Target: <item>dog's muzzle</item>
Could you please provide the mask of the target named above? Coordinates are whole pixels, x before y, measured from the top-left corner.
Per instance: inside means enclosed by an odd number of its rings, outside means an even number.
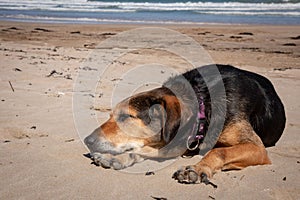
[[[96,152],[101,153],[118,154],[120,153],[114,145],[110,142],[106,140],[102,133],[100,128],[98,128],[91,134],[84,139],[84,142],[86,146],[87,146],[91,153],[95,153]]]

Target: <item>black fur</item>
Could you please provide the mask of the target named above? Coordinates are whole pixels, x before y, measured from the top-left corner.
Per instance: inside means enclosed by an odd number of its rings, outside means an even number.
[[[186,72],[181,76],[177,76],[170,79],[164,84],[164,87],[168,88],[181,98],[190,99],[186,89],[182,88],[182,76],[186,79],[191,86],[198,99],[201,97],[204,98],[205,108],[205,113],[207,117],[207,124],[212,132],[216,133],[220,133],[224,127],[234,120],[246,119],[250,122],[254,130],[259,136],[266,147],[274,146],[281,136],[285,126],[286,120],[284,107],[271,82],[266,78],[260,75],[233,67],[228,65],[208,65]],[[196,107],[195,103],[191,103],[192,111]],[[219,124],[225,116],[224,124]],[[212,107],[215,107],[216,112],[212,113]],[[211,101],[213,97],[215,101]]]

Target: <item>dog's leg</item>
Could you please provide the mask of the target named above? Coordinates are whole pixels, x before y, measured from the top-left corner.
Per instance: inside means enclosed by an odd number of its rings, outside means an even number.
[[[221,170],[242,169],[248,166],[255,165],[272,164],[268,157],[267,152],[263,144],[258,136],[254,132],[251,127],[248,126],[247,123],[239,123],[234,125],[233,125],[223,131],[218,141],[223,144],[223,147],[216,148],[211,150],[204,156],[200,162],[195,165],[185,167],[180,169],[174,173],[173,177],[180,182],[184,182],[193,183],[197,182],[198,180],[203,181],[208,178],[212,177],[217,170]]]
[[[252,143],[246,143],[244,144],[240,144],[229,147],[216,148],[210,151],[200,162],[195,165],[186,167],[181,169],[174,173],[173,177],[180,182],[187,182],[194,183],[199,180],[203,182],[206,177],[211,178],[217,170],[221,170],[242,169],[248,166],[255,165],[271,164],[266,152],[265,148]]]

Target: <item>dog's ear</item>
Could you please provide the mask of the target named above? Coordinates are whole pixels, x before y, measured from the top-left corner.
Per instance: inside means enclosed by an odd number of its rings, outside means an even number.
[[[167,95],[162,97],[162,102],[166,117],[165,115],[163,118],[164,121],[162,122],[163,126],[161,133],[161,138],[165,143],[169,143],[175,136],[177,132],[180,125],[181,115],[181,111],[180,104],[176,96],[171,95]]]
[[[179,126],[180,128],[181,118],[181,105],[178,98],[168,89],[164,88],[163,88],[156,90],[155,99],[152,100],[152,104],[150,109],[150,113],[153,113],[153,121],[158,120],[160,121],[161,135],[161,141],[162,141],[167,144],[168,143],[176,136]],[[151,111],[152,109],[153,107],[153,111]]]
[[[165,143],[169,143],[175,136],[179,127],[181,118],[181,110],[179,101],[175,95],[170,94],[170,91],[156,90],[154,95],[150,95],[146,98],[144,98],[143,103],[146,109],[139,113],[139,118],[143,120],[145,125],[147,125],[154,132],[161,134],[160,140]]]

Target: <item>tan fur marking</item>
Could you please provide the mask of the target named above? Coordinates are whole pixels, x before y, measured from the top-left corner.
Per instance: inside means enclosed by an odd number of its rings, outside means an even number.
[[[218,140],[218,146],[231,146],[243,143],[251,142],[257,145],[263,145],[262,141],[254,131],[252,127],[248,122],[244,120],[240,120],[240,121],[231,123],[225,127],[224,131],[220,134],[220,136]]]
[[[272,164],[268,157],[267,152],[262,142],[252,128],[248,122],[244,121],[240,121],[238,122],[232,123],[227,126],[222,133],[218,141],[218,146],[222,146],[221,147],[213,149],[206,154],[201,161],[194,166],[195,170],[199,175],[204,172],[210,177],[218,170],[242,169],[248,166],[257,165]]]
[[[128,135],[124,134],[122,134],[122,132],[113,117],[111,117],[108,121],[101,126],[101,129],[104,136],[107,140],[116,145],[122,143],[120,144],[125,144],[129,142],[133,142],[135,141],[139,143],[144,143],[144,140],[139,138],[133,138]]]

